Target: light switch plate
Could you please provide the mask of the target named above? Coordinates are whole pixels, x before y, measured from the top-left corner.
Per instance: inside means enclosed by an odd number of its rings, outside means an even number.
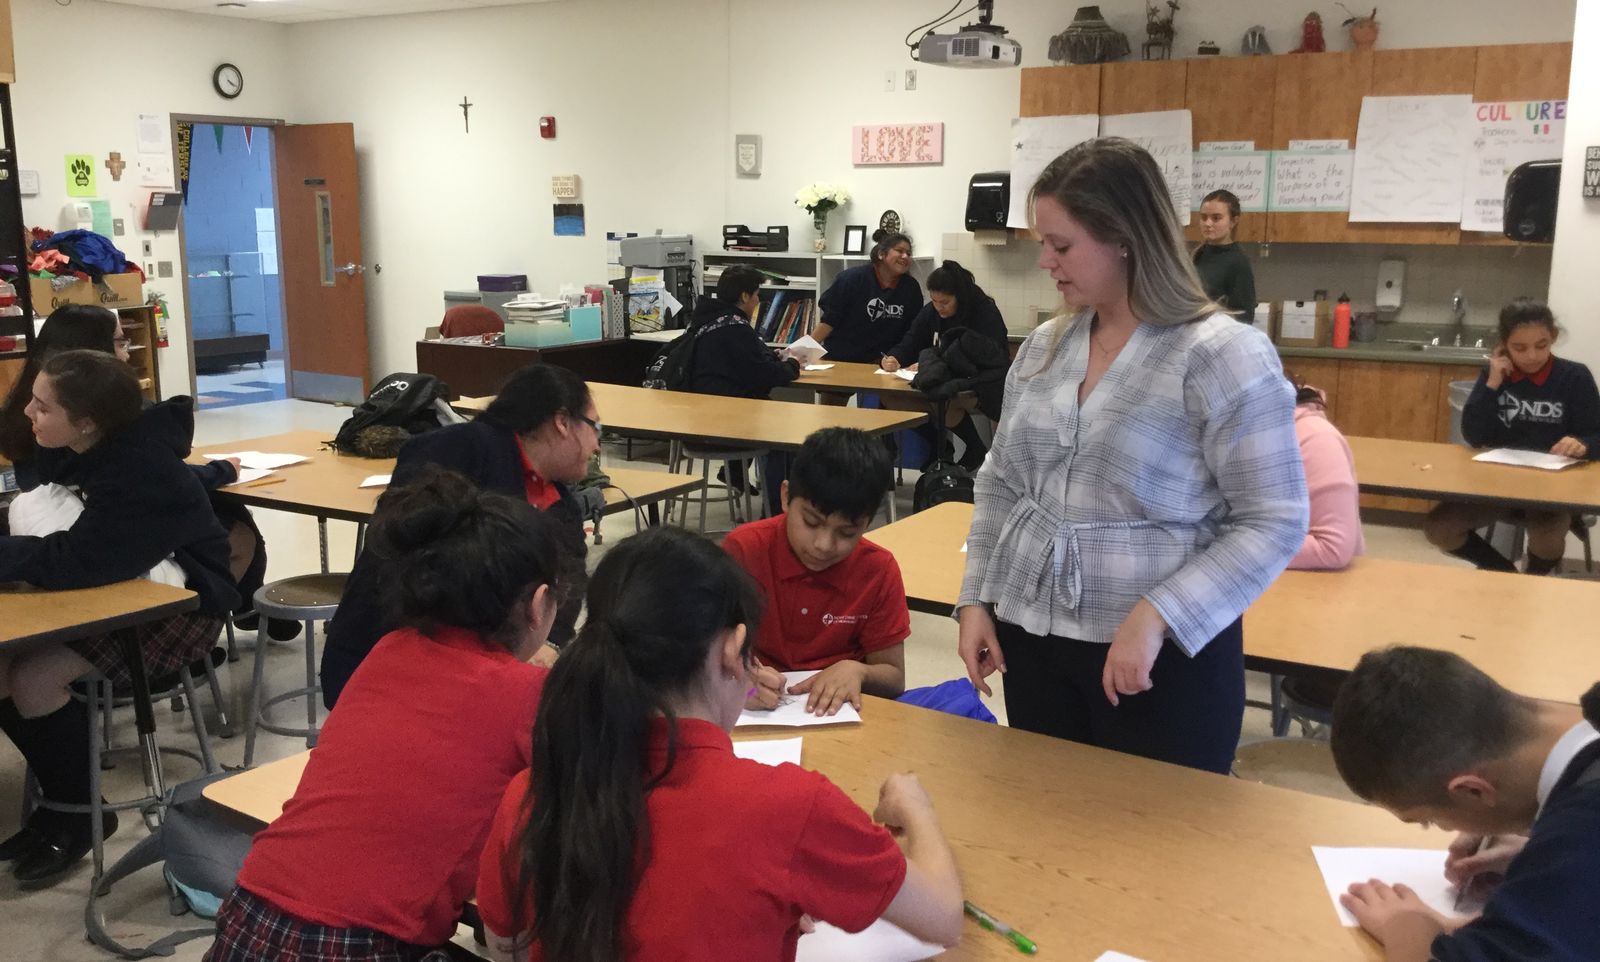
[[[124,236],[126,232],[124,219],[116,217],[113,221],[113,236]]]

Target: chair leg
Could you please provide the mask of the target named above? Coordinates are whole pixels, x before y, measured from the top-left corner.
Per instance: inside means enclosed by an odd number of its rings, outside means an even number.
[[[316,648],[314,629],[316,623],[308,620],[305,624],[306,638],[306,705],[307,727],[306,748],[315,748],[319,735],[319,729],[317,723],[317,694],[318,682]]]
[[[260,717],[265,668],[265,659],[268,646],[267,626],[268,618],[262,613],[258,623],[249,708],[246,720],[246,743],[243,763],[245,768],[251,767],[253,763],[255,744]]]
[[[205,672],[218,722],[218,735],[224,739],[232,737],[234,733],[228,716],[226,707],[215,668],[208,657]]]
[[[216,763],[210,744],[209,736],[201,707],[199,705],[190,671],[185,667],[180,673],[180,679],[189,707],[189,712],[194,730],[205,774],[213,774],[220,770]]]
[[[91,845],[94,873],[93,878],[97,880],[104,874],[104,846],[103,803],[100,773],[103,754],[108,745],[102,743],[100,736],[102,729],[95,724],[97,710],[108,721],[111,714],[112,696],[109,683],[94,679],[88,683],[88,708],[91,717],[90,732],[89,773],[91,832]]]
[[[1285,704],[1283,689],[1284,676],[1279,674],[1272,674],[1270,678],[1271,692],[1271,727],[1275,737],[1283,737],[1287,735],[1290,722],[1289,713]]]
[[[224,621],[227,639],[227,658],[230,663],[238,662],[240,657],[238,652],[234,626],[233,623],[233,616],[231,615]]]
[[[702,485],[699,502],[700,511],[699,516],[699,533],[704,536],[706,528],[706,517],[708,506],[709,484],[709,467],[711,462],[708,458],[702,460]]]

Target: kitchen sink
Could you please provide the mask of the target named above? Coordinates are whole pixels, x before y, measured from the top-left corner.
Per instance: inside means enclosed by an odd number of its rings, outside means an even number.
[[[1476,346],[1467,345],[1459,346],[1434,343],[1430,341],[1395,339],[1389,339],[1386,343],[1394,345],[1403,350],[1419,351],[1443,357],[1456,358],[1471,361],[1485,360],[1491,349],[1480,344]]]

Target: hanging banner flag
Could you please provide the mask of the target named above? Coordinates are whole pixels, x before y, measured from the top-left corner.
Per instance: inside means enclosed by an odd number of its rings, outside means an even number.
[[[249,126],[244,126],[243,132],[247,153],[253,153],[252,146],[253,132],[253,128]]]
[[[186,201],[189,188],[193,123],[180,122],[176,126],[177,133],[176,140],[176,149],[178,169],[177,174],[178,185]]]
[[[215,139],[218,151],[220,154],[223,148],[224,132],[223,126],[219,124],[212,124],[212,129]]]

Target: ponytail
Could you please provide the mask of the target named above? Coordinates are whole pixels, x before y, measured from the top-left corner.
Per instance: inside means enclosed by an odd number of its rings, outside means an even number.
[[[619,542],[600,562],[588,587],[588,620],[561,656],[546,683],[533,732],[532,768],[521,849],[516,904],[519,917],[532,904],[533,919],[517,918],[517,931],[529,931],[548,962],[607,962],[628,956],[624,929],[642,865],[648,864],[651,843],[645,798],[673,769],[677,745],[673,697],[699,685],[712,644],[728,629],[746,627],[743,655],[748,662],[763,608],[759,588],[725,552],[705,539],[671,527],[659,527]],[[652,721],[665,717],[668,735],[665,763],[651,772],[649,750]]]
[[[1581,697],[1580,702],[1584,718],[1594,727],[1600,728],[1600,683],[1596,683]]]

